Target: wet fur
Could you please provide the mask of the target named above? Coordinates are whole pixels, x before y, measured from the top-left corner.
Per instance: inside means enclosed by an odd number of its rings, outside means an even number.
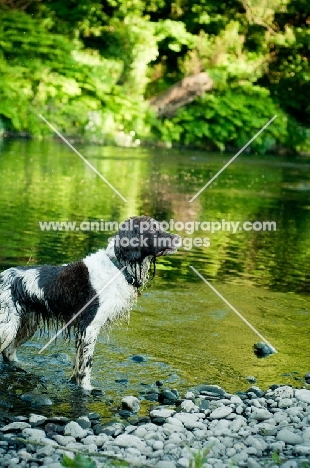
[[[86,305],[123,266],[127,267],[124,273],[119,274],[114,280],[73,322],[65,331],[65,336],[69,336],[71,327],[75,331],[76,352],[72,380],[85,389],[91,389],[90,376],[95,343],[101,328],[109,325],[119,318],[128,315],[137,297],[139,289],[143,287],[149,278],[149,269],[155,274],[156,257],[170,253],[177,249],[177,244],[172,250],[156,247],[157,239],[178,241],[178,236],[164,232],[156,227],[155,221],[147,217],[132,217],[132,228],[122,228],[110,242],[106,250],[100,250],[82,260],[68,265],[58,266],[15,267],[4,271],[0,276],[0,351],[6,362],[17,362],[16,352],[17,348],[32,337],[38,328],[42,330],[56,328],[66,323]],[[140,223],[149,222],[152,227],[141,234],[148,245],[123,247],[121,241],[125,238],[130,240],[141,235]]]

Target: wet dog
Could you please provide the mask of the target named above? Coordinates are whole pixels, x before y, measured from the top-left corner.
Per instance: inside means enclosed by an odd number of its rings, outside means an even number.
[[[72,321],[65,331],[65,336],[69,336],[72,326],[75,333],[76,349],[72,380],[78,385],[86,389],[91,389],[90,378],[93,356],[96,341],[101,328],[107,326],[119,318],[128,315],[141,289],[155,272],[156,260],[159,256],[174,253],[180,245],[180,236],[160,230],[160,224],[150,217],[133,217],[121,224],[119,232],[111,239],[106,250],[100,250],[80,261],[62,266],[54,266],[16,267],[5,270],[0,276],[0,348],[4,361],[17,362],[16,349],[33,336],[37,329],[56,328]]]

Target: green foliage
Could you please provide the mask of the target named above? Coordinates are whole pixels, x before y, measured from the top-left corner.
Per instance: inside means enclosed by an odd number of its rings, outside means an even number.
[[[310,6],[308,0],[233,0],[223,3],[212,0],[196,0],[192,2],[164,0],[124,0],[82,1],[62,0],[39,2],[29,0],[25,3],[17,0],[0,4],[0,116],[2,124],[7,130],[28,131],[34,135],[43,135],[50,131],[37,117],[40,112],[66,134],[82,136],[100,142],[117,138],[118,132],[135,132],[136,138],[149,140],[158,137],[166,142],[224,149],[241,145],[277,112],[278,118],[266,132],[250,148],[263,152],[279,145],[293,151],[309,151],[310,95],[309,57],[310,35],[308,25]],[[206,70],[214,81],[213,91],[181,109],[173,119],[159,121],[148,107],[148,99],[165,90],[184,77]]]
[[[285,460],[276,452],[273,452],[271,456],[271,460],[276,464],[279,466],[281,466],[281,464],[283,464]]]
[[[73,459],[64,454],[63,457],[62,466],[66,467],[79,468],[96,468],[96,463],[89,458],[77,453]]]
[[[120,128],[130,131],[134,129],[143,135],[148,129],[144,122],[148,115],[146,105],[140,96],[131,96],[117,82],[122,73],[123,67],[119,59],[105,59],[95,50],[83,50],[82,45],[77,39],[72,44],[64,36],[48,33],[44,23],[34,19],[22,12],[1,12],[0,17],[0,71],[2,77],[0,85],[0,114],[8,129],[27,130],[34,135],[48,133],[48,128],[41,124],[38,114],[42,113],[47,119],[51,119],[58,129],[67,134],[92,135],[88,125],[91,120],[91,113],[97,112],[101,122],[101,137],[115,133]]]
[[[74,458],[71,458],[64,454],[63,459],[61,464],[65,467],[78,468],[96,468],[97,464],[92,459],[81,454],[75,454]],[[104,467],[105,465],[107,468],[118,467],[127,467],[129,466],[127,462],[122,460],[114,459],[110,459],[105,463]]]
[[[207,456],[212,448],[214,444],[213,444],[208,447],[208,448],[201,450],[196,451],[190,450],[191,454],[191,458],[189,464],[189,468],[202,468],[205,463],[207,463],[208,460]]]
[[[221,150],[243,147],[274,115],[278,115],[274,122],[260,135],[252,142],[250,147],[252,151],[265,152],[272,148],[277,143],[288,144],[287,119],[285,115],[273,102],[267,90],[256,86],[249,85],[220,92],[207,93],[196,101],[193,105],[180,109],[176,116],[171,119],[164,119],[157,127],[161,138],[167,142],[176,142],[188,145],[200,146],[213,148],[214,146]]]

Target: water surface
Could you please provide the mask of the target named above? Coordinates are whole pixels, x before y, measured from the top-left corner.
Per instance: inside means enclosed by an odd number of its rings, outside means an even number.
[[[229,159],[232,155],[157,149],[121,149],[75,144],[79,151],[128,199],[126,204],[63,143],[52,141],[3,141],[0,157],[0,206],[1,214],[0,237],[0,270],[16,265],[59,264],[74,261],[105,246],[112,232],[56,231],[40,231],[39,221],[76,221],[116,221],[120,222],[133,215],[148,214],[159,220],[192,221],[276,221],[277,231],[220,231],[212,233],[199,230],[192,234],[180,233],[184,238],[208,237],[210,246],[181,249],[176,255],[159,259],[156,278],[143,293],[132,313],[129,324],[122,323],[101,336],[96,348],[93,373],[93,385],[105,389],[105,397],[85,396],[68,382],[75,343],[66,344],[60,339],[40,356],[37,351],[49,340],[46,335],[38,335],[20,348],[21,370],[1,365],[0,405],[17,413],[33,411],[19,396],[27,392],[47,394],[55,403],[50,407],[40,408],[41,413],[74,415],[95,409],[107,417],[123,395],[133,394],[141,397],[147,387],[160,378],[170,387],[183,390],[202,382],[221,384],[230,392],[247,389],[246,375],[254,375],[263,389],[274,382],[301,385],[300,379],[310,368],[309,320],[310,260],[310,161],[289,159],[279,156],[240,155],[192,204],[190,199]],[[253,344],[261,340],[189,269],[191,264],[210,281],[218,291],[266,337],[279,352],[266,359],[257,359],[253,353]],[[145,362],[135,363],[130,359],[135,354],[144,355]]]

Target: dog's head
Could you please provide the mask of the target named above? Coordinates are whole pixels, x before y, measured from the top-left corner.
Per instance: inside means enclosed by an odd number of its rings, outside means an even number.
[[[140,278],[136,278],[138,283],[140,282],[143,268],[143,264],[147,266],[147,271],[151,263],[153,263],[155,272],[155,265],[157,257],[174,253],[181,244],[181,240],[180,236],[163,231],[160,227],[160,223],[150,217],[144,216],[132,217],[121,224],[119,232],[116,235],[114,241],[114,250],[117,260],[122,264],[130,267]]]

